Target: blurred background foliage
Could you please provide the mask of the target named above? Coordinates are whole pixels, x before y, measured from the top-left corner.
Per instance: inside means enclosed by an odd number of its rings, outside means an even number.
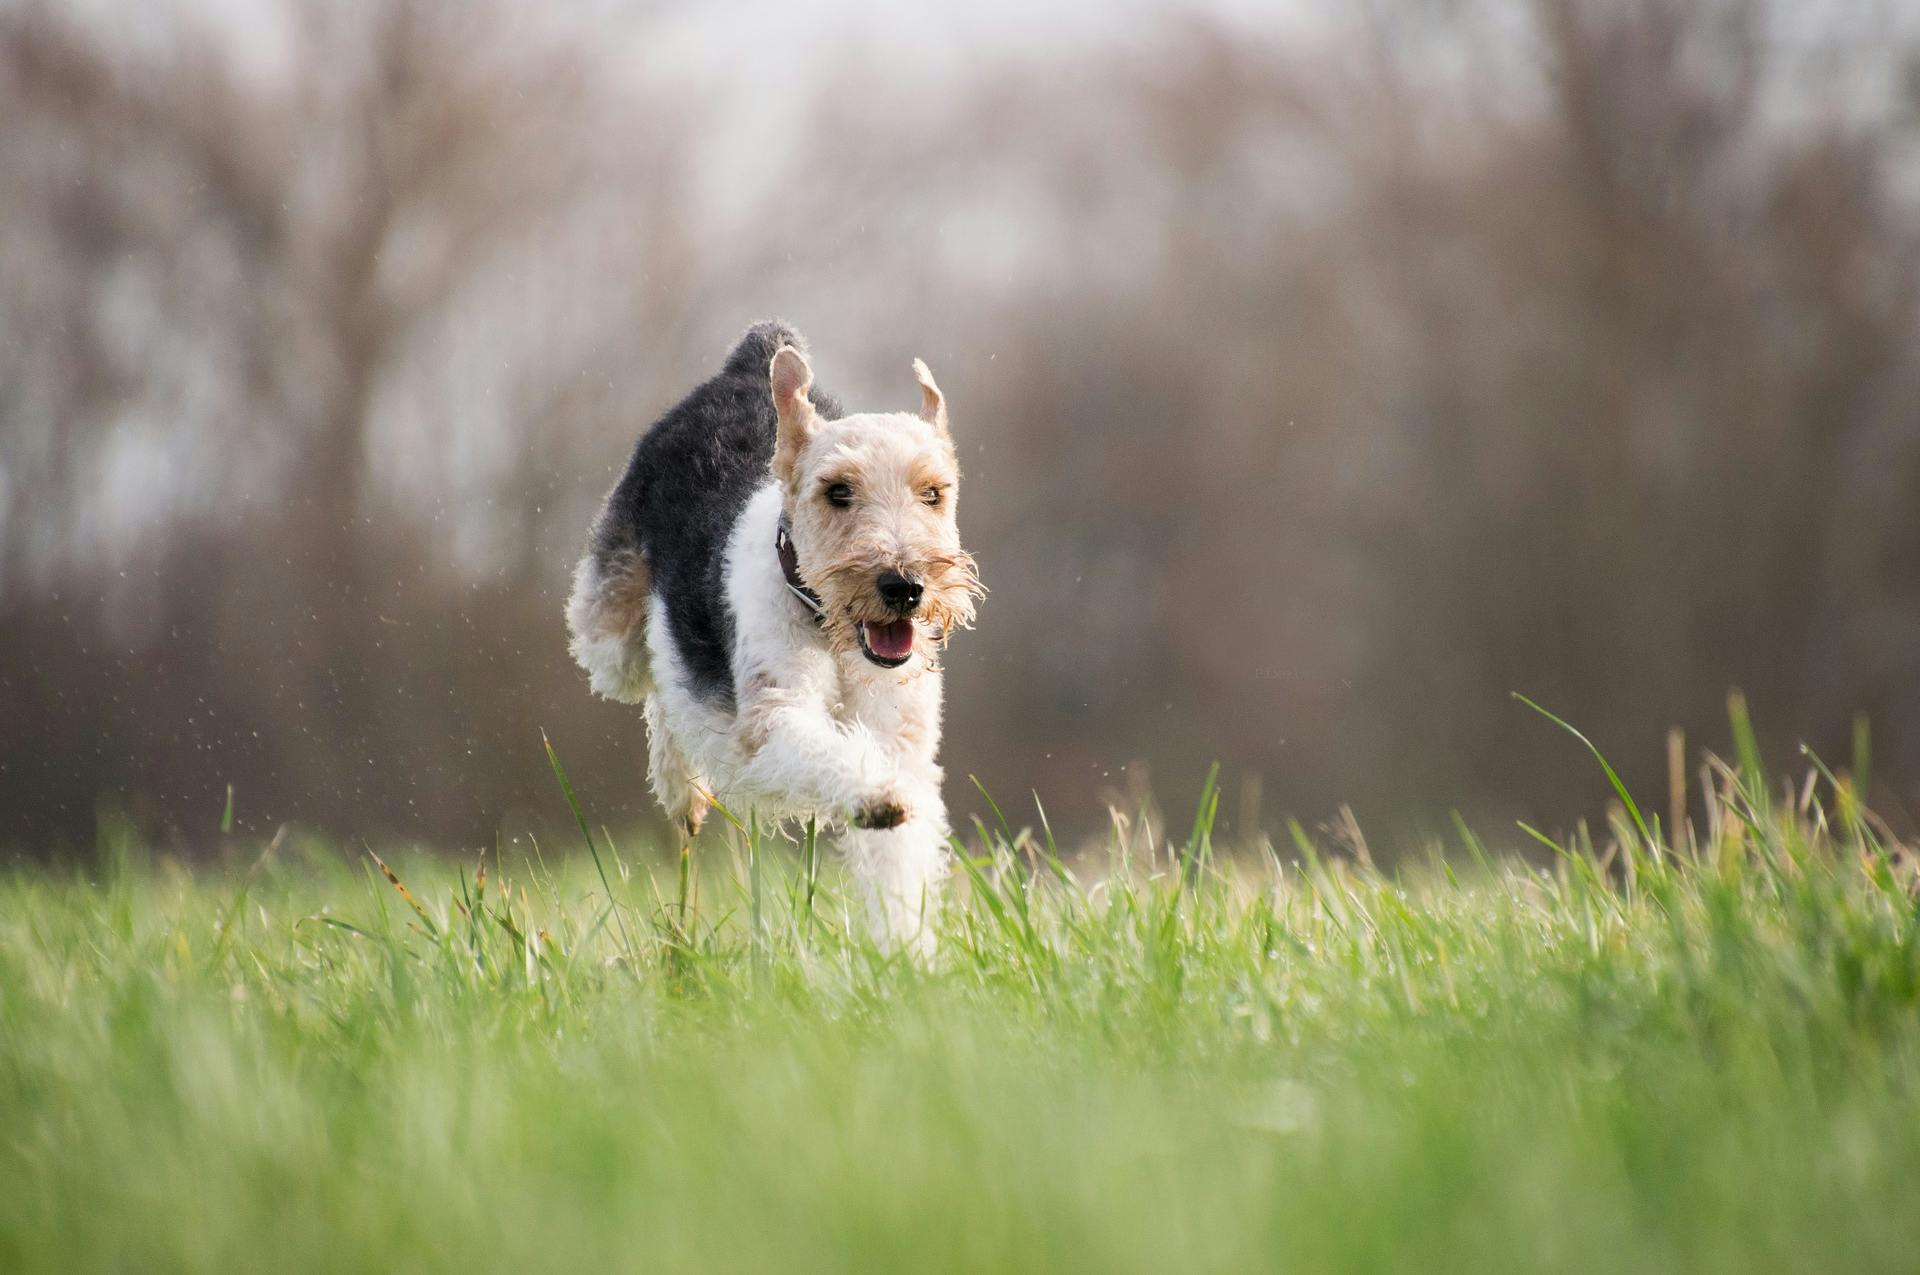
[[[1714,744],[1728,687],[1743,686],[1776,735],[1840,755],[1856,710],[1874,721],[1880,807],[1920,810],[1920,19],[1877,0],[1306,0],[1284,5],[977,5],[953,14],[858,3],[694,11],[592,0],[547,7],[492,0],[0,0],[0,840],[35,855],[88,844],[103,802],[193,848],[211,839],[231,784],[239,820],[468,844],[563,816],[538,744],[543,726],[602,819],[650,819],[639,714],[591,700],[566,655],[560,608],[588,518],[637,434],[756,318],[779,313],[810,334],[822,380],[857,406],[910,407],[909,358],[924,354],[949,392],[967,474],[961,522],[993,594],[950,658],[948,764],[963,811],[975,773],[1007,804],[1037,788],[1057,824],[1093,829],[1116,792],[1191,793],[1211,758],[1226,763],[1229,819],[1324,818],[1349,801],[1368,825],[1413,834],[1449,811],[1560,822],[1604,796],[1570,745],[1507,698],[1521,689],[1587,729],[1637,786],[1659,790],[1669,726]]]

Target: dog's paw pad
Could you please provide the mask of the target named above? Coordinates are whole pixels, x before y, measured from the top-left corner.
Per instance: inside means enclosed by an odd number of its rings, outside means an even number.
[[[905,822],[909,812],[904,802],[896,798],[888,797],[869,802],[856,809],[852,817],[854,827],[871,830],[891,829]]]

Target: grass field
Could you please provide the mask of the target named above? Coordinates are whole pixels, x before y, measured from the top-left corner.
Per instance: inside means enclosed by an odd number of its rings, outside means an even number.
[[[1653,820],[1623,806],[1613,832],[1524,864],[1461,834],[1447,857],[1384,875],[1333,846],[1214,851],[1208,814],[1151,844],[1137,820],[1104,850],[1059,867],[1044,835],[975,830],[933,967],[918,969],[849,938],[835,872],[789,842],[708,835],[684,907],[675,862],[611,847],[506,847],[483,861],[396,856],[403,896],[357,848],[252,847],[229,872],[188,874],[116,841],[93,874],[17,873],[0,884],[0,1270],[680,1270],[807,1269],[1893,1271],[1920,1265],[1920,955],[1910,865],[1835,778],[1789,794],[1750,755],[1720,773],[1713,815],[1675,854]]]

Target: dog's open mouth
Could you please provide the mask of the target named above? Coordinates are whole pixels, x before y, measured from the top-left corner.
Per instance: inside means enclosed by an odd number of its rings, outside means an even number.
[[[863,654],[873,663],[888,668],[898,667],[906,663],[913,653],[914,631],[911,619],[899,619],[889,622],[864,622],[858,627]]]

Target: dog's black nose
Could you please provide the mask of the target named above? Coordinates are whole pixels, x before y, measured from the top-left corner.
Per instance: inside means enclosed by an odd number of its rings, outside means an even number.
[[[908,578],[894,571],[888,571],[881,574],[876,581],[877,590],[884,603],[895,612],[903,614],[910,613],[918,607],[923,593],[923,586],[919,581]]]

